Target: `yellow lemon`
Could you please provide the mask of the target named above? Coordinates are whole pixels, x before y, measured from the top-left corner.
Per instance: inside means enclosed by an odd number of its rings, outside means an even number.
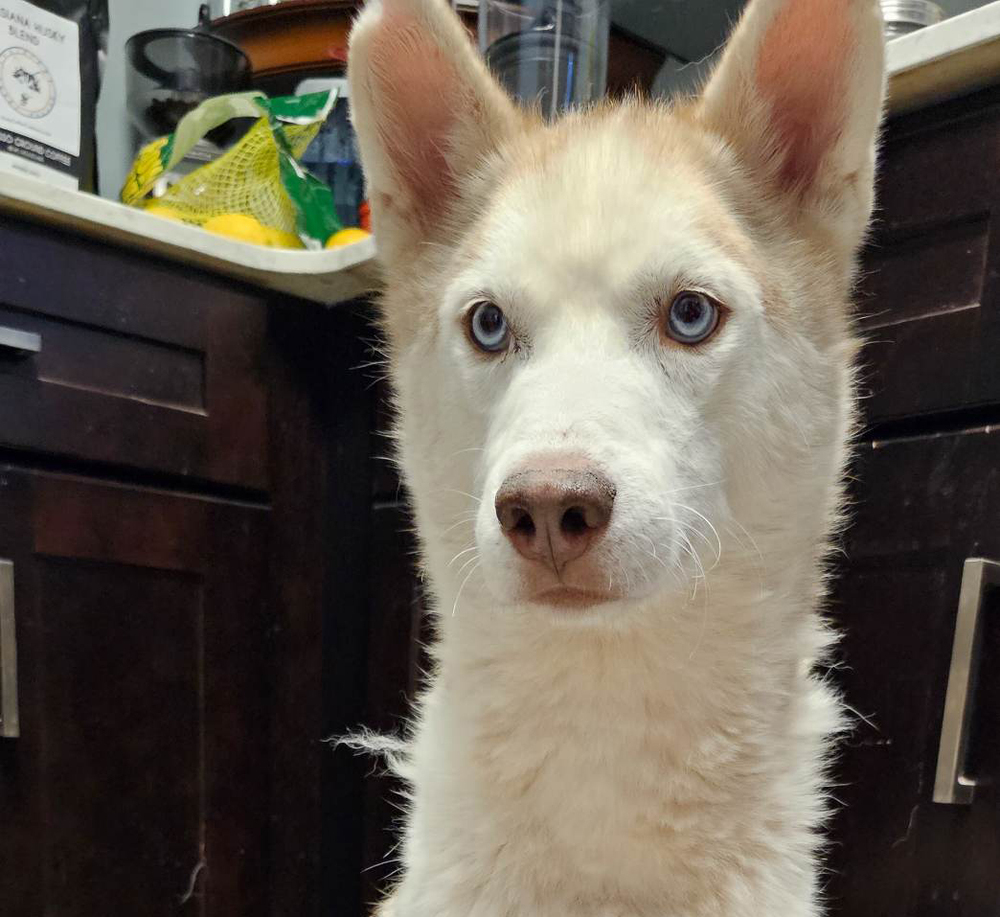
[[[203,228],[211,232],[241,241],[265,246],[269,245],[269,230],[253,217],[247,214],[233,213],[225,213],[213,217],[202,224]]]
[[[274,247],[285,248],[303,248],[304,244],[296,234],[271,227],[265,227],[269,240],[268,244]]]
[[[371,234],[360,228],[345,228],[335,233],[329,237],[325,244],[326,249],[345,246],[362,240],[368,238]]]
[[[150,213],[162,218],[178,221],[184,221],[184,215],[176,209],[167,205],[154,202],[144,208],[147,213]]]

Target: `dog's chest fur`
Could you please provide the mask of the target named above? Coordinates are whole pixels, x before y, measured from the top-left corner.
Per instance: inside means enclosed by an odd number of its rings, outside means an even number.
[[[822,635],[784,626],[770,601],[727,603],[723,577],[703,618],[687,629],[667,613],[659,630],[584,633],[537,628],[530,622],[446,621],[439,679],[424,704],[422,729],[410,765],[421,777],[405,854],[411,870],[427,879],[401,888],[397,914],[490,915],[674,917],[708,915],[812,914],[813,878],[809,866],[816,842],[809,828],[820,814],[814,795],[826,736],[837,723],[836,703],[791,660],[813,654]]]

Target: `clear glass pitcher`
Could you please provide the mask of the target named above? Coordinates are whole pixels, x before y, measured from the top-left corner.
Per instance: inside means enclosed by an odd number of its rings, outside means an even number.
[[[480,0],[478,26],[479,46],[491,70],[511,94],[529,104],[538,103],[544,116],[551,117],[560,111],[601,97],[606,88],[610,7],[609,0]]]

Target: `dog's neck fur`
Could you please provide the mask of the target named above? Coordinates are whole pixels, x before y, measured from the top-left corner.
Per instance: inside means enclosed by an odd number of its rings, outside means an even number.
[[[404,887],[398,914],[528,915],[550,917],[627,914],[631,917],[810,913],[815,894],[812,864],[823,803],[816,797],[825,737],[837,726],[838,710],[827,692],[808,677],[810,664],[825,647],[828,634],[802,612],[820,586],[815,557],[806,557],[769,578],[757,553],[736,542],[723,544],[723,560],[694,595],[675,594],[655,600],[657,626],[631,627],[627,607],[617,628],[554,624],[535,609],[489,611],[461,601],[451,617],[452,597],[442,592],[437,679],[422,708],[424,723],[409,766],[422,776],[407,841],[406,861],[427,883]]]

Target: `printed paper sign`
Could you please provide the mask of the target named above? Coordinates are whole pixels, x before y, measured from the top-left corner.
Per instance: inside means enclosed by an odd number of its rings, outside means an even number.
[[[34,6],[24,0],[0,0],[0,169],[28,175],[66,187],[77,188],[76,167],[81,141],[81,109],[79,28],[76,23]]]

